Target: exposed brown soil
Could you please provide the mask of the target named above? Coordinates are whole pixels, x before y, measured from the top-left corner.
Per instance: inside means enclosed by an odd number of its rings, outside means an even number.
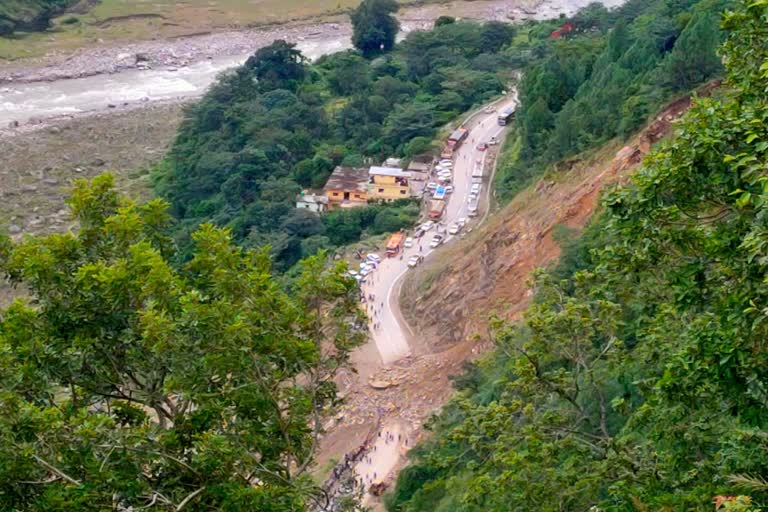
[[[558,224],[579,230],[585,226],[598,206],[599,197],[602,190],[621,181],[636,168],[653,144],[670,133],[673,120],[679,117],[690,105],[690,97],[685,97],[669,105],[638,135],[627,144],[611,143],[587,159],[574,159],[562,163],[537,183],[517,196],[510,204],[489,219],[486,224],[471,234],[461,243],[451,247],[406,279],[401,297],[401,308],[408,321],[436,351],[456,343],[476,339],[487,339],[488,316],[494,314],[507,319],[515,319],[527,307],[531,294],[528,284],[532,271],[550,264],[558,258],[561,250],[551,234]]]
[[[345,398],[345,404],[327,425],[328,433],[322,442],[318,468],[328,467],[328,461],[358,447],[368,433],[379,424],[403,424],[412,444],[424,435],[423,423],[452,396],[451,377],[460,374],[464,363],[474,359],[491,348],[487,319],[493,315],[516,320],[529,303],[531,294],[527,283],[533,269],[551,264],[561,252],[552,235],[553,228],[560,224],[582,230],[597,209],[601,191],[626,179],[638,166],[652,145],[671,133],[673,121],[688,109],[691,99],[687,97],[671,103],[638,135],[627,144],[611,143],[587,159],[574,159],[564,164],[522,193],[460,242],[447,247],[406,279],[400,298],[400,308],[421,342],[432,352],[407,358],[376,373],[366,382],[354,374],[344,375],[340,382]],[[387,389],[374,389],[370,381],[390,383]],[[389,477],[390,484],[406,461],[402,461]],[[381,501],[373,499],[375,509],[382,509]]]

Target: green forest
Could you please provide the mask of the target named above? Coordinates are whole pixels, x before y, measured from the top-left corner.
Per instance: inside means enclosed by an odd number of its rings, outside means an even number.
[[[357,283],[344,274],[344,263],[329,264],[323,252],[303,262],[293,287],[286,291],[273,276],[268,254],[236,247],[228,230],[204,223],[193,233],[193,257],[182,267],[173,266],[175,248],[167,233],[170,220],[167,202],[157,199],[141,205],[119,195],[109,174],[76,182],[68,205],[80,227],[79,232],[28,238],[17,243],[0,236],[0,268],[8,282],[24,288],[25,294],[0,314],[0,510],[29,512],[117,510],[166,510],[303,511],[320,498],[310,474],[320,427],[318,416],[338,403],[333,380],[336,370],[345,364],[349,351],[365,339],[365,321],[360,310]]]
[[[480,24],[468,22],[445,23],[431,31],[415,32],[389,52],[368,59],[356,50],[328,55],[311,64],[290,44],[280,41],[257,51],[243,66],[221,78],[201,101],[190,108],[168,158],[155,170],[157,194],[168,199],[179,222],[176,237],[183,249],[189,246],[189,233],[203,221],[230,228],[236,241],[247,247],[270,246],[277,268],[286,269],[321,248],[331,248],[359,240],[361,235],[393,231],[413,224],[418,216],[418,206],[405,203],[350,212],[338,211],[322,218],[295,208],[295,197],[304,187],[321,187],[336,165],[357,166],[376,164],[390,156],[410,157],[430,151],[439,129],[470,108],[502,92],[512,71],[508,54],[502,52],[515,35],[512,26],[499,23]]]
[[[499,165],[498,196],[506,199],[564,158],[583,155],[606,141],[631,136],[665,103],[713,78],[724,78],[711,97],[696,99],[670,139],[657,147],[630,181],[604,194],[600,210],[580,236],[563,236],[560,262],[534,275],[534,300],[520,323],[489,319],[495,349],[455,378],[455,398],[426,424],[431,435],[410,452],[410,462],[385,500],[389,512],[729,511],[750,512],[768,509],[768,360],[764,345],[768,331],[768,143],[768,0],[631,0],[615,11],[592,5],[572,18],[514,25],[438,19],[433,30],[415,32],[396,45],[395,5],[390,0],[368,0],[352,14],[356,49],[309,62],[290,44],[280,40],[256,52],[243,66],[222,76],[203,99],[190,107],[169,155],[152,173],[158,198],[141,203],[120,195],[110,174],[74,182],[68,205],[78,229],[46,236],[0,237],[0,276],[17,291],[16,300],[0,311],[0,510],[33,512],[111,510],[296,512],[327,504],[312,472],[325,418],[339,411],[335,377],[368,334],[358,284],[331,255],[334,248],[411,224],[418,218],[419,205],[405,201],[316,216],[293,207],[300,189],[321,186],[335,165],[364,166],[391,156],[407,158],[434,150],[445,127],[470,109],[507,90],[519,70],[521,106]]]
[[[514,127],[513,142],[507,145],[506,157],[497,174],[497,194],[502,201],[506,201],[552,164],[598,146],[617,136],[625,138],[636,132],[667,100],[723,73],[716,51],[722,39],[718,13],[732,3],[727,0],[630,1],[618,9],[609,11],[596,3],[581,11],[569,22],[575,29],[574,35],[560,38],[550,44],[533,46],[528,52],[520,51],[521,58],[532,53],[540,58],[527,61],[520,89],[521,104]]]
[[[535,276],[535,300],[520,324],[492,320],[496,349],[456,380],[457,396],[430,424],[431,438],[411,453],[411,464],[399,476],[396,489],[388,498],[389,511],[660,511],[757,510],[768,505],[768,428],[766,338],[768,239],[765,210],[768,155],[768,0],[742,1],[720,21],[726,38],[720,50],[726,79],[714,97],[698,100],[678,125],[675,137],[654,150],[631,182],[604,195],[602,210],[579,239],[565,242],[559,264]]]

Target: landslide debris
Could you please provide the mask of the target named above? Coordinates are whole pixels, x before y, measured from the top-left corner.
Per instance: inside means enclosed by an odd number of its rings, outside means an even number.
[[[585,159],[572,159],[559,165],[556,175],[546,176],[519,194],[514,200],[459,243],[450,246],[406,278],[401,291],[401,310],[409,323],[425,343],[425,350],[435,352],[464,341],[485,338],[489,316],[495,313],[506,319],[515,318],[527,307],[531,294],[527,283],[533,269],[551,264],[560,255],[560,249],[553,237],[553,230],[558,224],[579,230],[585,226],[598,206],[599,193],[605,188],[621,181],[636,168],[653,144],[670,134],[673,122],[690,107],[690,97],[684,97],[670,104],[640,133],[624,145],[614,141]],[[717,84],[711,84],[699,93],[706,93]]]

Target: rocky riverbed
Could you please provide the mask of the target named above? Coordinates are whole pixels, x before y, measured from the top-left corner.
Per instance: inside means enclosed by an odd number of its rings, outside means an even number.
[[[181,68],[200,61],[218,57],[248,54],[276,39],[298,42],[329,39],[350,40],[351,27],[346,17],[332,21],[296,23],[268,28],[258,28],[193,35],[170,40],[137,42],[125,45],[84,48],[70,54],[54,54],[38,59],[0,64],[0,84],[9,84],[68,79],[139,69],[164,68]],[[485,20],[515,21],[533,18],[539,19],[555,17],[562,13],[572,14],[592,0],[459,0],[453,2],[427,5],[403,9],[399,14],[403,32],[429,27],[437,17],[444,15]],[[624,0],[602,0],[609,7],[621,4]]]

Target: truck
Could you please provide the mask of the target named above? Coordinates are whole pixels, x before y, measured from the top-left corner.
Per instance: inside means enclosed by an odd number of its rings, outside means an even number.
[[[445,207],[445,202],[441,200],[431,200],[430,204],[428,216],[431,219],[436,220],[441,218],[443,214]]]
[[[513,118],[515,113],[515,107],[508,107],[501,111],[498,115],[497,121],[500,126],[504,126],[510,122]]]
[[[386,253],[387,257],[393,257],[397,255],[400,251],[402,247],[404,239],[404,235],[401,231],[396,233],[392,234],[387,243],[386,248]]]
[[[441,186],[439,186],[435,191],[433,195],[433,199],[437,200],[441,200],[445,198],[446,192],[446,191],[445,187]]]
[[[465,128],[458,128],[452,132],[447,141],[447,145],[454,149],[458,148],[462,141],[467,138],[469,131]]]
[[[454,149],[453,147],[446,144],[443,148],[440,155],[441,159],[453,159]]]
[[[471,175],[472,180],[472,183],[477,183],[481,182],[484,174],[484,165],[480,164],[476,164]]]

